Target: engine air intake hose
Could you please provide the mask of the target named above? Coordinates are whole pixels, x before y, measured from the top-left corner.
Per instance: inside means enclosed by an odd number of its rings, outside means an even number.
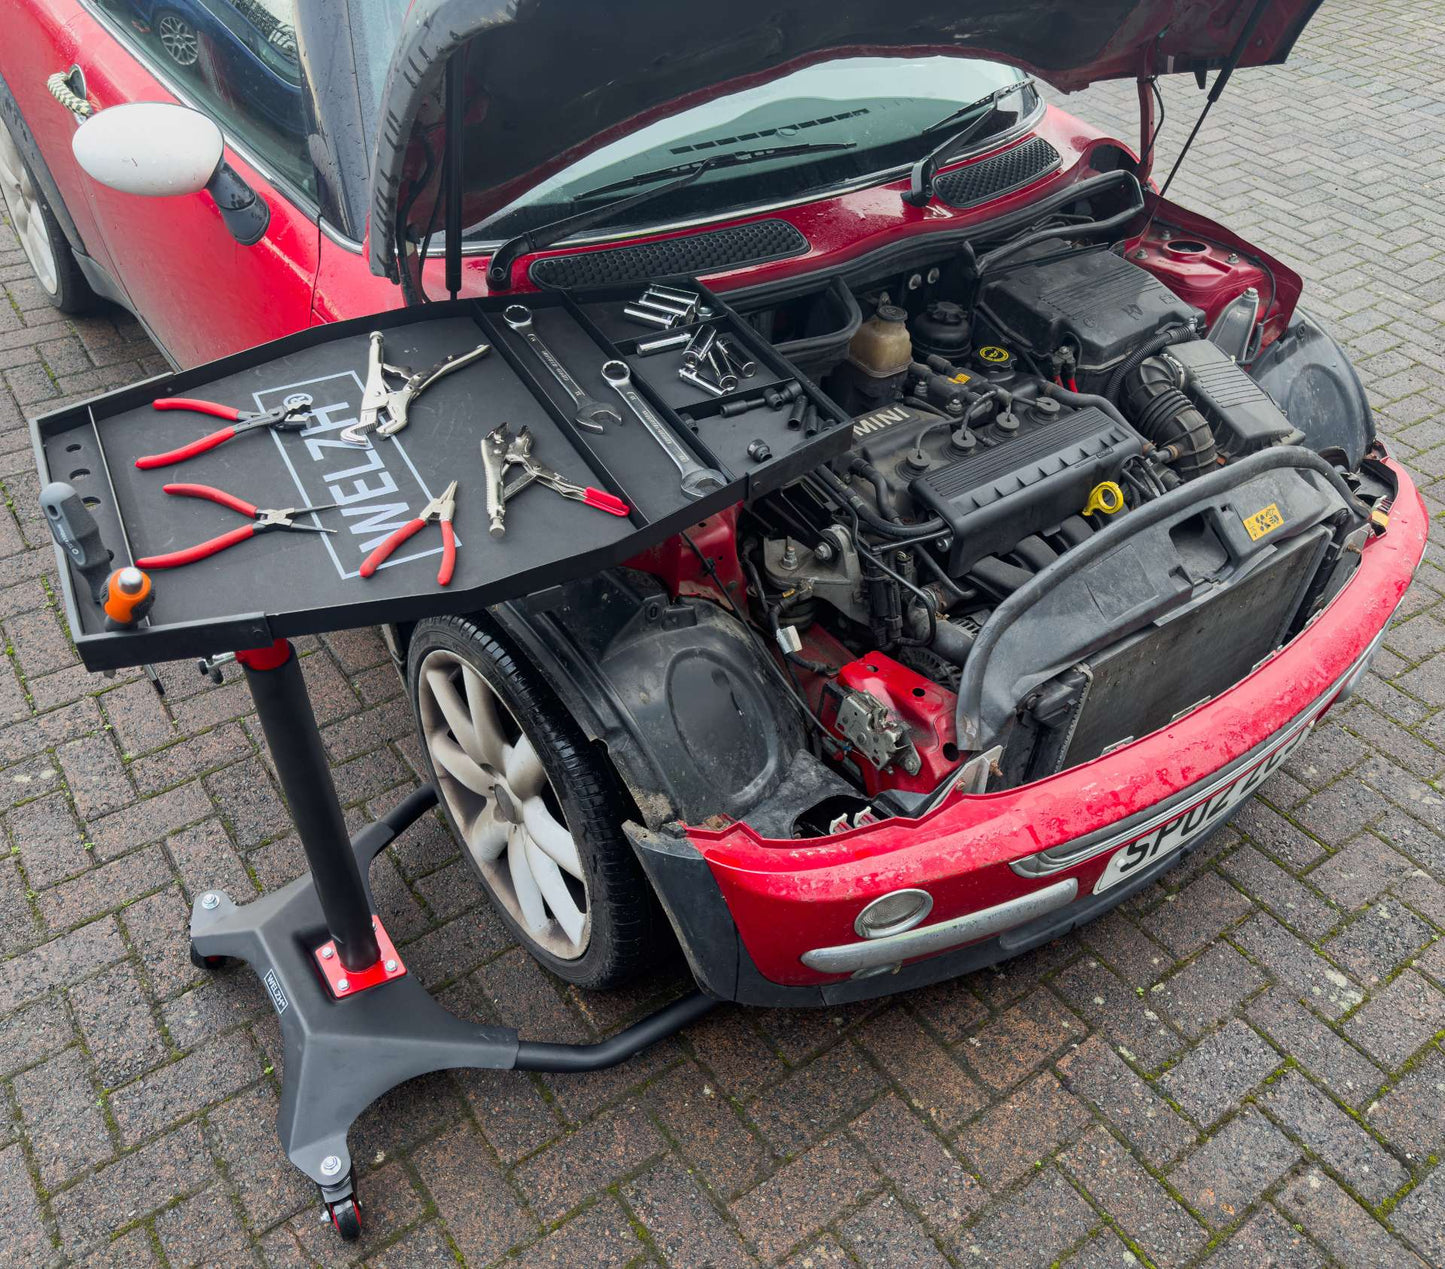
[[[1183,481],[1187,482],[1212,470],[1218,465],[1215,441],[1210,424],[1179,387],[1176,368],[1172,362],[1158,356],[1145,359],[1125,382],[1126,401],[1135,426],[1141,434],[1170,455],[1170,463]]]
[[[1112,401],[1119,401],[1121,388],[1144,361],[1153,357],[1171,344],[1193,336],[1193,332],[1186,326],[1172,326],[1158,333],[1127,356],[1111,374],[1102,394]]]

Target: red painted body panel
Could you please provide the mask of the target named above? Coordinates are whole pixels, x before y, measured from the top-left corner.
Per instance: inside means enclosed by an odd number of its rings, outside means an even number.
[[[89,197],[110,256],[134,306],[173,359],[189,366],[249,348],[304,328],[310,323],[312,289],[317,267],[319,230],[316,223],[228,146],[226,160],[270,207],[270,221],[262,240],[249,247],[235,242],[210,195],[205,192],[168,198],[140,198],[87,180]],[[96,109],[131,101],[176,101],[168,89],[97,21],[85,13],[75,24],[84,50],[78,59],[85,73],[88,95]]]
[[[34,0],[7,10],[4,31],[6,81],[41,152],[90,257],[115,277],[116,273],[96,223],[88,192],[92,183],[80,170],[70,150],[76,124],[74,116],[49,94],[45,83],[51,73],[64,72],[84,57],[75,24],[85,15],[75,0]]]
[[[956,695],[882,653],[875,651],[841,666],[835,679],[840,686],[873,695],[907,726],[920,759],[918,772],[909,774],[896,765],[885,774],[855,750],[846,758],[855,768],[870,797],[887,788],[923,793],[937,789],[961,760],[956,745]],[[825,690],[820,707],[820,719],[835,734],[842,735],[836,725],[836,700]]]
[[[760,219],[783,219],[796,226],[810,243],[808,252],[792,258],[706,275],[707,284],[720,291],[782,280],[837,265],[910,235],[952,232],[1008,214],[1044,194],[1092,174],[1084,160],[1099,143],[1120,144],[1054,106],[1049,106],[1031,133],[943,170],[967,166],[1041,135],[1062,155],[1059,169],[1022,188],[980,206],[959,210],[936,202],[925,208],[912,207],[900,197],[908,188],[907,178],[770,212],[719,220],[707,228],[741,224]],[[364,258],[328,239],[322,246],[322,265],[316,287],[316,320],[334,320],[401,304],[399,288],[367,272]],[[537,290],[526,275],[533,260],[612,248],[615,241],[592,247],[573,247],[520,257],[513,270],[514,294]],[[464,256],[462,295],[488,295],[485,255]],[[426,270],[428,295],[444,296],[442,261],[431,257]],[[682,233],[639,236],[625,242],[662,241]]]
[[[900,887],[926,887],[935,897],[930,924],[996,904],[1073,875],[1088,894],[1109,856],[1099,856],[1039,882],[1019,877],[1008,862],[1095,833],[1186,791],[1263,742],[1321,698],[1371,645],[1401,601],[1424,551],[1429,520],[1423,502],[1403,468],[1390,464],[1401,486],[1387,533],[1366,543],[1357,573],[1313,625],[1238,685],[1166,728],[1099,759],[1021,788],[977,796],[954,795],[920,821],[894,820],[823,839],[763,840],[741,823],[722,831],[689,830],[689,837],[710,865],[751,956],[765,977],[784,984],[814,984],[837,980],[805,968],[798,958],[807,949],[856,941],[852,923],[865,902]]]

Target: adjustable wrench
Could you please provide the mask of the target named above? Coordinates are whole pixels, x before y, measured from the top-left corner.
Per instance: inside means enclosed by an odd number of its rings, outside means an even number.
[[[668,430],[665,424],[632,385],[630,369],[624,360],[608,360],[601,368],[602,377],[622,398],[681,474],[681,489],[688,497],[698,498],[725,485],[728,479],[722,472],[704,466],[696,460]]]
[[[579,427],[596,432],[603,432],[605,423],[620,424],[623,418],[618,410],[589,396],[570,374],[534,329],[532,312],[526,305],[514,304],[503,310],[503,320],[514,331],[521,335],[571,398],[576,406],[575,420]]]

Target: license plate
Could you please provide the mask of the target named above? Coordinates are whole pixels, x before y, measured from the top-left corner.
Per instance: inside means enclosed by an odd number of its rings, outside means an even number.
[[[1128,879],[1143,869],[1203,836],[1214,827],[1235,807],[1254,792],[1280,766],[1311,731],[1315,718],[1292,733],[1264,757],[1204,798],[1116,850],[1094,888],[1095,895]]]

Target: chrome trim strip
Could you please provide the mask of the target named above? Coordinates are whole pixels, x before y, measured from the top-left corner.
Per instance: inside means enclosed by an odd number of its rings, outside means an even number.
[[[822,973],[853,973],[951,949],[957,946],[994,935],[1037,918],[1066,905],[1074,900],[1079,889],[1076,878],[1067,878],[1045,888],[1000,904],[933,925],[918,927],[902,933],[849,944],[808,950],[800,957],[805,966]]]
[[[1084,839],[1075,851],[1049,858],[1049,852],[1066,851],[1072,843],[1064,843],[1010,862],[1010,868],[1019,876],[1033,879],[1050,875],[1071,868],[1139,838],[1177,816],[1191,804],[1206,801],[1217,792],[1243,778],[1257,765],[1318,718],[1322,702],[1332,700],[1369,660],[1382,641],[1389,621],[1350,667],[1293,720],[1254,748],[1255,760],[1251,763],[1249,754],[1237,760],[1208,784],[1197,784],[1180,791],[1144,822],[1093,844]]]

